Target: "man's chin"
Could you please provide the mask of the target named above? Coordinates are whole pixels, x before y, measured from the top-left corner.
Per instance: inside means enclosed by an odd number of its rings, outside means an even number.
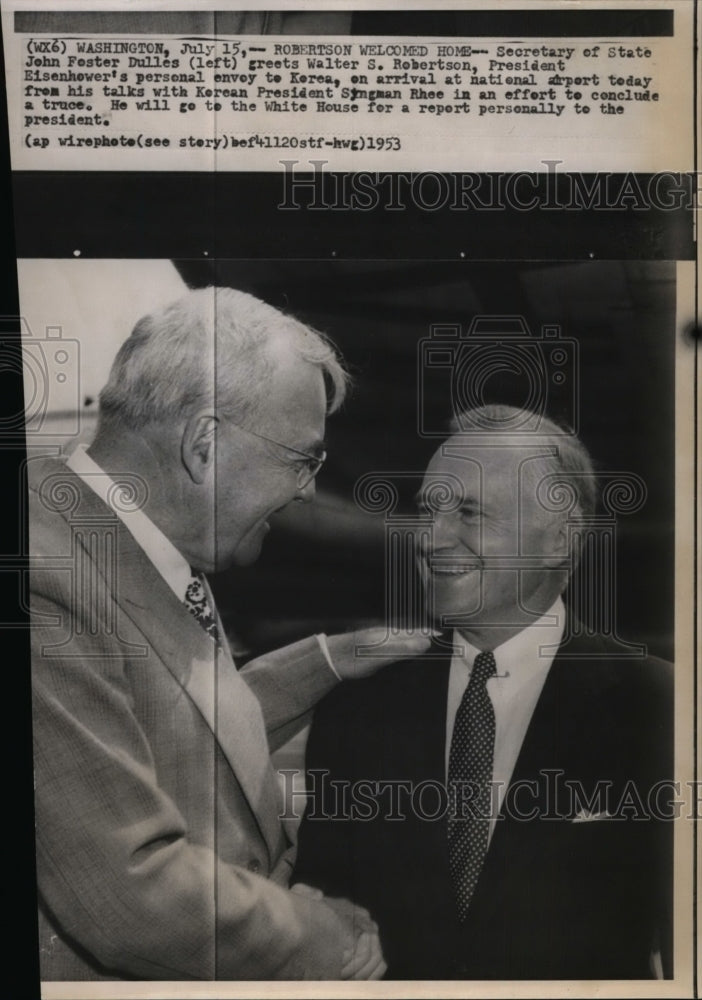
[[[223,569],[234,567],[245,568],[254,564],[260,556],[265,536],[271,528],[266,520],[257,529],[239,543],[237,547],[227,556],[223,557],[221,561],[222,565],[217,567]]]

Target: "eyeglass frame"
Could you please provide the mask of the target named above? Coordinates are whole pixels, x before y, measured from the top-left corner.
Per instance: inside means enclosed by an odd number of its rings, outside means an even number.
[[[314,456],[306,452],[288,445],[270,437],[253,431],[238,424],[233,425],[248,434],[287,450],[305,458],[309,463],[313,463],[315,466],[314,470],[310,472],[309,468],[301,467],[297,473],[297,489],[300,491],[304,490],[317,476],[327,458],[327,453],[326,448],[322,450],[321,456]]]

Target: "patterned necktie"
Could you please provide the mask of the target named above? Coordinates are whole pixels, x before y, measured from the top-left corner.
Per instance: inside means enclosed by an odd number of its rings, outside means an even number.
[[[191,579],[187,587],[184,600],[185,605],[190,612],[197,620],[206,633],[217,643],[219,642],[219,634],[216,620],[209,601],[202,573],[192,571]]]
[[[450,750],[448,775],[451,807],[448,824],[449,864],[460,919],[465,920],[487,851],[490,820],[491,790],[495,734],[495,718],[493,706],[486,688],[486,681],[497,672],[493,652],[481,652],[475,659],[469,681],[456,715]]]

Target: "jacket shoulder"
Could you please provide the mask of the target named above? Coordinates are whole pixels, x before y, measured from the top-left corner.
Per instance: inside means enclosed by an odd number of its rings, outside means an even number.
[[[427,684],[435,684],[440,677],[448,677],[450,658],[435,658],[409,659],[383,666],[373,675],[359,680],[345,681],[335,687],[318,705],[315,714],[315,723],[320,716],[348,716],[364,714],[371,712],[385,712],[391,704],[396,712],[397,705],[419,696]]]

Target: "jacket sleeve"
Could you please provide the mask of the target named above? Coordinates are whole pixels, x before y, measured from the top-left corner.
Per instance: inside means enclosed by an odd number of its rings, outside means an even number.
[[[351,782],[353,778],[352,762],[353,758],[352,735],[348,712],[351,695],[348,685],[342,685],[317,708],[307,743],[306,756],[306,768],[307,806],[299,829],[297,858],[292,882],[300,881],[314,886],[331,896],[343,896],[357,901],[358,887],[354,874],[357,865],[353,840],[354,824],[342,813],[333,781]],[[362,735],[356,730],[357,738],[362,739]]]
[[[313,706],[339,683],[338,677],[331,669],[316,639],[309,637],[250,661],[241,669],[240,673],[256,696],[261,706],[271,751],[275,751],[311,722]]]
[[[156,979],[340,979],[346,927],[326,903],[293,894],[266,878],[219,859],[213,845],[191,842],[184,816],[162,787],[147,737],[133,709],[131,684],[124,662],[107,634],[73,636],[69,656],[46,649],[47,637],[55,642],[55,632],[40,626],[33,629],[33,690],[38,886],[43,903],[68,938],[87,951],[101,968],[121,976]],[[68,605],[43,596],[34,601],[35,622],[44,614],[66,618]]]

